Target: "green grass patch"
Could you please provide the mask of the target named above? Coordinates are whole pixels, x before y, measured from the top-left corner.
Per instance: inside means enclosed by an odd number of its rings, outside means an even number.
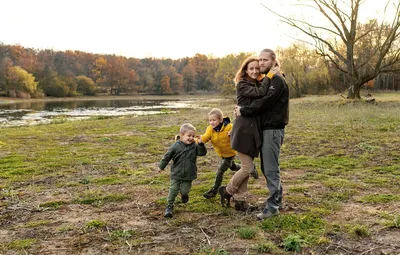
[[[237,229],[236,232],[239,237],[243,239],[252,239],[256,236],[257,232],[257,230],[255,228],[251,227],[241,227]]]
[[[349,200],[356,192],[355,192],[351,190],[343,190],[343,191],[324,193],[326,194],[322,197],[330,201],[341,202],[345,202]]]
[[[294,214],[284,214],[279,216],[266,219],[261,223],[261,227],[264,231],[271,232],[275,232],[281,235],[285,236],[298,235],[304,242],[312,244],[316,244],[317,240],[324,234],[326,226],[325,222],[322,218],[318,217],[314,214],[302,214],[298,215]]]
[[[370,227],[365,225],[355,224],[357,225],[352,225],[348,226],[349,232],[349,233],[352,237],[359,238],[363,238],[369,236],[371,232],[370,229]]]
[[[53,210],[59,209],[61,205],[65,204],[69,203],[68,202],[60,200],[55,200],[57,201],[51,201],[44,203],[40,204],[39,206],[40,208],[55,209]]]
[[[290,159],[286,162],[286,167],[300,168],[323,169],[327,170],[332,169],[344,169],[353,168],[360,164],[360,160],[346,156],[327,155],[327,156],[316,157],[310,156],[298,156],[294,158]]]
[[[166,172],[162,172],[155,176],[150,176],[146,178],[139,178],[133,182],[135,183],[133,184],[140,185],[162,185],[167,184],[169,187],[169,176],[164,173]],[[163,171],[169,171],[167,169]]]
[[[111,231],[110,235],[112,239],[127,239],[132,237],[135,233],[133,230],[113,230],[115,231]]]
[[[263,253],[261,254],[267,253],[276,254],[276,253],[279,249],[276,244],[272,243],[274,242],[267,241],[262,243],[261,243],[251,246],[251,250],[252,250],[257,253]]]
[[[399,230],[400,226],[400,214],[396,215],[398,216],[395,216],[392,222],[393,223],[388,225],[391,227],[398,228]]]
[[[389,179],[390,177],[371,176],[370,176],[365,176],[364,175],[363,180],[366,184],[371,184],[377,187],[382,187],[380,186],[387,185],[389,183]]]
[[[229,253],[224,249],[210,247],[210,246],[203,245],[199,248],[198,252],[195,253],[195,255],[229,255]]]
[[[24,227],[29,228],[33,228],[41,226],[47,225],[51,223],[49,220],[42,220],[38,221],[32,221],[25,224]]]
[[[5,247],[6,249],[17,250],[24,250],[28,249],[34,244],[37,242],[37,239],[31,238],[29,239],[23,239],[15,240],[11,242],[6,244]]]
[[[333,190],[340,190],[345,188],[345,189],[357,187],[358,186],[354,184],[349,181],[350,180],[344,179],[334,178],[330,178],[330,179],[323,181],[324,186],[325,186]]]
[[[115,176],[109,176],[105,177],[99,178],[94,178],[90,181],[93,183],[99,185],[107,185],[120,184],[124,183],[128,181],[126,178]]]
[[[307,244],[307,243],[300,235],[292,234],[290,235],[289,235],[283,239],[282,244],[283,246],[285,251],[289,251],[300,252],[301,248],[305,247]]]
[[[303,195],[287,195],[286,197],[285,195],[285,199],[288,203],[299,204],[311,204],[313,203],[313,199],[311,197],[307,197]]]
[[[106,223],[100,220],[94,220],[90,221],[86,223],[86,227],[89,229],[95,229],[102,228],[106,226]]]
[[[371,203],[375,204],[380,203],[386,203],[391,202],[400,201],[400,195],[394,194],[374,194],[370,195],[364,196],[359,199],[360,202],[367,203]]]
[[[267,231],[273,230],[272,231],[280,230],[285,231],[308,230],[312,230],[323,229],[325,225],[324,221],[320,218],[313,217],[307,214],[299,214],[301,215],[293,214],[284,214],[277,217],[273,217],[265,220],[261,223],[261,228]]]
[[[308,210],[309,214],[314,216],[318,218],[322,218],[322,217],[330,215],[333,211],[330,209],[328,209],[320,207],[310,207]]]
[[[357,145],[357,147],[363,151],[368,152],[372,152],[380,149],[380,147],[378,146],[376,146],[366,142],[362,142]]]
[[[129,196],[122,194],[114,194],[104,195],[100,195],[96,193],[87,193],[81,198],[74,200],[73,203],[82,204],[100,205],[104,203],[115,202],[120,202],[124,200],[129,198]]]
[[[391,174],[395,175],[400,176],[400,164],[394,164],[396,165],[386,166],[381,166],[375,167],[371,169],[374,173],[381,174]]]
[[[290,187],[289,187],[288,191],[290,192],[288,193],[303,193],[308,191],[309,189],[308,187],[302,186],[296,186],[298,185]]]

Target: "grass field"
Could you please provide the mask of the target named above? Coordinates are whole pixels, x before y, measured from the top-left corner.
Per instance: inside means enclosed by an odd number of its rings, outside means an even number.
[[[208,155],[198,159],[199,177],[194,181],[189,203],[182,204],[178,196],[174,218],[167,220],[163,218],[169,184],[168,171],[158,174],[156,165],[171,144],[182,122],[190,122],[196,126],[200,135],[208,124],[206,120],[207,112],[213,107],[219,107],[232,119],[233,99],[174,114],[117,118],[101,118],[72,122],[62,121],[47,125],[0,129],[0,254],[274,254],[399,254],[400,247],[400,94],[375,94],[376,102],[372,103],[346,101],[336,96],[322,97],[313,96],[291,100],[290,119],[281,153],[281,164],[285,206],[280,215],[264,221],[256,221],[255,212],[243,213],[220,207],[219,197],[207,201],[201,195],[212,186],[219,160],[211,145],[207,143]],[[268,195],[265,180],[262,176],[258,180],[250,179],[248,202],[261,205]],[[224,183],[234,174],[227,171]]]

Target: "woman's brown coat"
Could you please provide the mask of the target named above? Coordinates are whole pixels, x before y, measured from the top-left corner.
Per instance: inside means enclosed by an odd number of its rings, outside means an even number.
[[[231,133],[231,147],[235,150],[244,154],[248,155],[252,157],[258,157],[262,141],[260,126],[260,121],[259,117],[252,117],[238,116],[235,121]],[[263,97],[266,93],[268,89],[268,85],[265,81],[262,85],[257,81],[253,81],[247,78],[243,78],[236,84],[237,104],[239,106],[243,106],[250,105],[253,100]]]

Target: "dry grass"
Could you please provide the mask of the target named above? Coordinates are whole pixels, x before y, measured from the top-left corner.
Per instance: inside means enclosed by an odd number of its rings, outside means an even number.
[[[199,178],[194,183],[188,204],[182,204],[178,198],[174,217],[169,220],[163,218],[169,181],[167,173],[157,174],[155,166],[172,142],[180,124],[191,121],[201,133],[207,125],[205,117],[211,107],[220,107],[228,116],[232,116],[233,101],[217,102],[201,108],[182,111],[178,114],[90,120],[38,126],[1,129],[0,136],[0,254],[245,254],[294,254],[293,249],[300,249],[296,254],[397,254],[399,249],[400,168],[399,153],[400,94],[391,94],[389,99],[384,95],[376,95],[377,104],[351,103],[330,97],[308,97],[291,101],[291,118],[281,156],[281,163],[284,186],[285,207],[280,216],[261,222],[255,220],[255,212],[245,214],[221,207],[218,198],[207,200],[201,196],[212,185],[219,160],[209,144],[208,156],[199,158]],[[263,177],[258,180],[251,179],[249,201],[256,204],[268,197]],[[226,172],[224,183],[232,176],[232,172]]]

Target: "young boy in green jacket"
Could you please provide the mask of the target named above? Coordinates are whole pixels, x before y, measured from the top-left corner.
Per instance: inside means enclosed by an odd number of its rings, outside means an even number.
[[[180,193],[182,203],[187,203],[189,199],[189,193],[192,185],[192,181],[197,178],[197,156],[204,156],[208,153],[204,143],[200,142],[196,143],[196,130],[194,126],[188,123],[185,123],[180,128],[179,140],[172,145],[159,163],[159,171],[163,171],[171,160],[173,161],[171,168],[170,181],[170,186],[167,201],[167,205],[164,217],[169,218],[173,217],[173,209],[176,196]]]
[[[234,162],[234,157],[236,156],[237,152],[231,148],[230,143],[230,138],[229,134],[232,128],[232,124],[230,121],[229,117],[223,117],[223,112],[217,108],[213,108],[208,114],[208,121],[210,125],[207,127],[205,133],[200,137],[199,141],[206,143],[211,140],[211,142],[216,152],[221,159],[221,161],[216,173],[216,178],[213,187],[202,195],[208,199],[216,196],[218,189],[221,185],[223,178],[224,173],[229,169],[233,171],[238,171],[241,167],[241,165]],[[255,167],[251,175],[256,179],[258,179],[258,173]]]

